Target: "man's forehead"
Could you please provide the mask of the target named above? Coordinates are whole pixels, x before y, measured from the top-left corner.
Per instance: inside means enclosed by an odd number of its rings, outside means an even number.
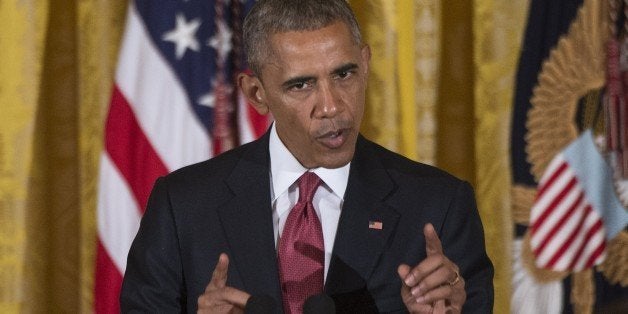
[[[336,28],[343,33],[349,34],[349,36],[352,36],[351,29],[349,25],[343,20],[337,19],[321,25],[318,27],[313,27],[298,29],[284,29],[272,30],[268,35],[268,39],[272,40],[275,37],[283,37],[280,35],[291,34],[302,34],[320,31],[328,28],[331,26],[340,26]]]
[[[275,53],[279,50],[285,51],[287,47],[297,49],[305,45],[318,45],[333,38],[340,41],[346,40],[347,43],[352,43],[359,47],[359,43],[355,42],[347,25],[342,22],[336,22],[316,29],[300,30],[294,30],[282,32],[274,32],[267,40],[270,52]]]
[[[265,73],[264,69],[273,68],[273,72],[277,70],[284,72],[292,72],[309,69],[305,72],[312,72],[312,63],[306,64],[312,60],[318,60],[319,65],[326,63],[328,72],[333,72],[333,68],[339,67],[345,64],[352,63],[360,64],[360,52],[362,45],[356,43],[345,22],[338,21],[317,29],[280,32],[276,32],[269,38],[265,53],[260,63],[260,71]]]

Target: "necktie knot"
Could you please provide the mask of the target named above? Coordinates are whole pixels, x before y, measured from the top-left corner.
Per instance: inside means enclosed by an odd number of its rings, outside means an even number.
[[[298,180],[299,194],[299,198],[298,202],[304,202],[311,203],[314,195],[318,187],[321,185],[322,181],[315,173],[307,171]]]

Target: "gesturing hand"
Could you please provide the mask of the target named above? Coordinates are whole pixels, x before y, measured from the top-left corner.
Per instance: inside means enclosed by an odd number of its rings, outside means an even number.
[[[441,243],[432,225],[428,222],[423,229],[426,242],[426,251],[427,257],[412,269],[409,265],[401,264],[398,268],[398,273],[402,281],[401,296],[409,312],[414,313],[460,313],[462,306],[466,300],[465,284],[464,280],[459,273],[459,268],[444,255]]]
[[[198,313],[243,313],[245,305],[251,295],[240,290],[227,286],[226,285],[229,260],[227,255],[223,253],[219,257],[218,262],[213,272],[212,277],[203,294],[198,299]]]

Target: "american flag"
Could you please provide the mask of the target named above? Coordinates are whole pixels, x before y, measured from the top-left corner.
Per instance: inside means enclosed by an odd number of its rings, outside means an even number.
[[[380,221],[369,221],[369,227],[370,229],[381,230],[383,229],[383,223]]]
[[[605,258],[606,241],[611,239],[624,228],[628,222],[628,214],[621,204],[614,191],[611,170],[595,147],[591,131],[586,131],[551,161],[540,181],[536,200],[531,211],[531,247],[535,256],[535,262],[538,267],[558,271],[579,271],[601,263]]]
[[[139,222],[155,179],[185,165],[204,160],[242,143],[250,141],[261,135],[269,125],[266,117],[257,116],[244,101],[235,85],[235,75],[246,68],[242,47],[241,28],[243,18],[253,4],[253,0],[176,1],[136,0],[130,2],[109,111],[105,127],[105,147],[101,155],[97,213],[98,240],[95,279],[94,305],[96,313],[119,313],[118,298],[129,248],[139,226]]]

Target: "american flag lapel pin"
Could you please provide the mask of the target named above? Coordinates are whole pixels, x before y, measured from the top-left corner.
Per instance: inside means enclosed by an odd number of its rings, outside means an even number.
[[[380,221],[369,221],[369,229],[382,230],[383,228],[383,223]]]

